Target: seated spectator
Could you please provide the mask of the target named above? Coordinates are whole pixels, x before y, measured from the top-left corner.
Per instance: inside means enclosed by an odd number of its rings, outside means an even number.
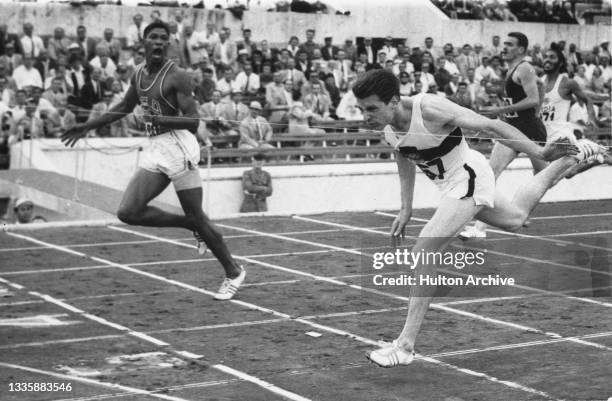
[[[313,121],[327,121],[331,120],[330,115],[330,109],[331,101],[328,94],[322,92],[322,87],[321,83],[317,81],[318,82],[312,82],[312,92],[303,97],[303,104],[305,109],[310,115]]]
[[[610,62],[610,57],[606,54],[602,54],[600,57],[600,62],[599,67],[602,73],[602,78],[606,87],[609,88],[611,87],[612,79],[612,65]]]
[[[18,66],[14,71],[12,76],[18,89],[22,89],[28,86],[36,86],[42,88],[43,86],[43,81],[39,71],[35,68],[33,66],[34,61],[32,57],[28,55],[23,57],[23,65]]]
[[[51,76],[53,72],[56,68],[56,62],[49,58],[47,50],[43,48],[39,53],[39,55],[33,64],[34,68],[38,70],[41,76],[43,83],[47,77]]]
[[[114,61],[110,58],[110,54],[107,48],[103,45],[97,45],[96,48],[96,55],[89,63],[91,67],[100,69],[102,73],[101,79],[105,81],[111,79],[115,77],[116,70],[116,66]]]
[[[194,89],[194,95],[196,99],[199,104],[203,104],[210,101],[212,97],[212,94],[215,89],[216,83],[213,78],[213,70],[210,68],[205,68],[202,72],[202,78]]]
[[[34,59],[38,57],[41,50],[45,49],[44,43],[41,37],[32,33],[34,28],[32,23],[27,22],[23,24],[23,35],[20,40],[22,53],[24,56],[28,56]]]
[[[310,127],[309,122],[310,113],[308,113],[303,104],[304,103],[298,101],[293,103],[290,110],[289,119],[289,134],[296,135],[324,135],[325,133],[324,129],[312,128]]]
[[[341,119],[348,120],[363,120],[363,116],[360,109],[357,106],[357,100],[352,91],[348,90],[343,96],[337,108],[336,113],[337,117]]]
[[[216,85],[216,89],[220,91],[223,101],[229,100],[232,92],[236,91],[240,91],[235,82],[234,77],[234,72],[231,68],[227,67],[223,70],[223,74],[222,78],[217,81]]]
[[[81,94],[81,90],[84,85],[89,74],[89,70],[85,67],[84,67],[82,58],[76,54],[70,55],[68,60],[69,66],[69,70],[67,71],[73,90],[72,95],[77,98],[79,98]]]
[[[26,113],[26,102],[27,98],[25,90],[20,89],[15,92],[15,104],[11,109],[11,113],[13,118],[15,122],[19,121]]]
[[[329,111],[332,118],[334,118],[336,109],[340,101],[341,95],[340,90],[336,84],[336,80],[333,74],[329,73],[325,78],[324,85],[325,85],[325,89],[329,95],[329,98],[331,102]]]
[[[468,90],[468,86],[466,82],[459,82],[456,93],[449,97],[449,101],[450,100],[457,104],[461,106],[469,109],[473,109],[473,104],[471,96]]]
[[[37,87],[30,87],[30,93],[32,98],[37,106],[35,114],[39,117],[44,110],[48,114],[52,114],[56,112],[55,106],[48,100],[42,97],[43,92],[41,88]]]
[[[92,109],[93,105],[101,101],[103,96],[103,93],[106,88],[104,81],[102,81],[102,72],[100,68],[93,68],[90,79],[86,81],[81,90],[79,106],[85,109],[90,110]]]
[[[414,90],[414,86],[412,80],[410,76],[411,75],[406,72],[401,72],[399,76],[400,86],[400,96],[411,96],[411,94]]]
[[[127,129],[127,123],[125,119],[120,119],[110,124],[102,126],[95,131],[97,137],[124,137],[128,136]],[[101,101],[93,105],[93,106],[89,115],[89,121],[97,118],[109,111],[112,106],[113,97],[114,95],[112,91],[104,89]]]
[[[214,63],[217,68],[222,68],[229,67],[233,66],[237,59],[238,51],[235,42],[228,39],[227,30],[222,30],[219,34],[219,41],[215,45],[213,51],[213,59]]]
[[[123,100],[124,96],[121,85],[118,80],[113,80],[110,86],[110,90],[112,93],[112,98],[110,106],[111,108],[113,107]]]
[[[297,69],[295,60],[289,59],[287,63],[287,69],[282,71],[285,75],[285,79],[289,79],[293,84],[294,88],[300,92],[302,87],[306,82],[306,78],[303,72]]]
[[[116,65],[119,61],[121,54],[121,43],[118,39],[114,37],[114,33],[113,29],[109,28],[105,28],[103,33],[103,37],[99,40],[96,47],[101,46],[105,48],[110,58],[114,63]]]
[[[140,45],[136,45],[132,52],[132,57],[127,60],[126,64],[125,64],[129,71],[130,77],[135,71],[137,66],[144,62],[146,53],[144,48]]]
[[[55,27],[53,37],[49,38],[47,45],[47,49],[50,59],[57,61],[60,54],[68,54],[68,46],[70,45],[70,41],[65,35],[65,30],[61,27]]]
[[[424,87],[422,81],[416,81],[415,80],[413,89],[409,96],[413,96],[418,94],[421,93],[425,93],[428,91],[424,89]]]
[[[135,14],[133,17],[133,25],[128,26],[126,34],[126,46],[133,48],[141,44],[144,36],[144,32],[145,24],[143,24],[143,16],[140,14]]]
[[[599,109],[598,116],[599,126],[610,128],[612,125],[612,107],[611,100],[610,91],[608,91],[608,97]]]
[[[240,135],[239,148],[244,149],[250,149],[259,148],[263,149],[268,148],[275,148],[270,142],[272,135],[272,129],[269,123],[260,115],[263,109],[260,103],[256,101],[252,101],[249,106],[250,114],[241,122],[239,127]]]
[[[57,106],[57,113],[50,115],[48,120],[47,131],[47,137],[59,137],[67,130],[77,124],[76,117],[74,113],[68,109],[68,104],[65,98]]]
[[[76,44],[80,50],[80,53],[84,60],[88,61],[94,58],[95,54],[96,40],[93,38],[87,35],[87,28],[83,25],[78,25],[76,32],[76,38],[73,44]]]
[[[5,46],[5,54],[0,55],[0,61],[6,68],[6,74],[12,76],[14,70],[22,64],[22,55],[16,52],[13,43],[7,43]]]
[[[44,124],[41,118],[35,115],[37,105],[32,97],[26,100],[25,113],[18,121],[17,119],[14,128],[14,134],[19,140],[23,139],[25,140],[45,137],[44,132]]]
[[[1,113],[13,106],[15,102],[15,92],[8,87],[8,79],[5,77],[0,77],[0,113]]]
[[[219,119],[222,129],[227,130],[231,130],[233,135],[238,134],[240,123],[251,114],[248,107],[243,102],[243,97],[242,92],[237,90],[232,93],[230,102],[225,103],[220,116]]]
[[[501,81],[504,79],[506,71],[502,65],[501,57],[495,56],[491,58],[491,60],[490,67],[492,71],[490,78],[491,81]]]
[[[589,90],[590,84],[589,80],[586,76],[586,69],[585,65],[580,65],[577,69],[576,73],[573,78],[573,79],[579,86],[583,91],[585,90]]]
[[[452,96],[457,92],[458,86],[460,79],[460,74],[453,74],[450,81],[444,88],[444,92],[448,98]]]
[[[237,43],[237,50],[246,50],[248,58],[252,58],[254,52],[257,51],[257,47],[255,43],[251,39],[252,33],[251,29],[247,28],[242,30],[243,37],[242,41]]]
[[[265,159],[264,154],[257,154],[252,157],[253,169],[243,172],[242,185],[244,195],[244,199],[240,209],[240,213],[257,212],[264,212],[268,210],[267,205],[266,198],[272,195],[272,182],[270,174],[262,169]]]
[[[257,94],[260,88],[260,77],[252,71],[252,65],[248,62],[243,65],[243,71],[237,74],[235,81],[235,87],[243,93],[244,98],[248,101],[252,100]]]
[[[272,83],[274,79],[274,75],[272,71],[272,66],[267,62],[263,64],[263,69],[261,73],[260,75],[259,73],[260,81],[260,87],[259,94],[265,94],[265,88],[268,84]]]
[[[118,64],[116,72],[116,76],[117,80],[121,86],[123,95],[125,95],[126,94],[130,84],[130,80],[131,74],[129,69],[125,65],[121,64]]]
[[[444,88],[450,81],[452,76],[444,67],[446,60],[442,58],[438,60],[438,68],[434,74],[435,84],[439,87]],[[428,85],[431,87],[431,83]]]
[[[602,70],[597,66],[593,71],[593,75],[591,79],[589,88],[593,93],[598,94],[603,94],[607,93],[607,89],[605,85],[606,83],[602,76]]]
[[[267,40],[262,40],[260,43],[260,47],[258,51],[260,54],[261,52],[263,62],[267,62],[271,64],[274,64],[277,60],[278,62],[278,56],[279,52],[278,49],[274,48],[270,48],[269,44]]]
[[[3,112],[1,116],[0,135],[0,170],[4,170],[9,169],[10,165],[10,147],[15,139],[12,134],[13,131],[12,126],[13,122],[12,118],[12,114],[10,110],[8,110]]]
[[[14,217],[13,224],[22,224],[35,223],[48,222],[45,218],[39,215],[34,215],[34,203],[30,200],[26,198],[19,198],[15,200],[14,211]]]
[[[336,58],[337,52],[338,54],[339,49],[338,47],[332,44],[333,37],[325,37],[324,40],[324,46],[320,48],[323,60],[328,61]]]
[[[227,131],[222,129],[219,119],[225,106],[225,105],[221,103],[221,92],[216,89],[212,91],[211,98],[208,102],[203,103],[198,109],[198,113],[205,123],[204,125],[206,129],[205,136],[210,136],[223,135],[227,134]]]
[[[279,130],[282,126],[286,126],[288,119],[288,111],[290,106],[293,102],[292,94],[293,86],[292,82],[288,80],[283,81],[284,75],[281,71],[274,74],[274,82],[270,84],[266,87],[266,92],[265,96],[266,102],[266,107],[269,113],[269,121],[274,130]]]

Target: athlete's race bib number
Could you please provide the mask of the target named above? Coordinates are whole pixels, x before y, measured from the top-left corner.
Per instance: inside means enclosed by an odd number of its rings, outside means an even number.
[[[543,122],[554,121],[555,117],[555,107],[553,106],[543,106],[540,112],[540,118]]]
[[[438,179],[444,179],[444,175],[445,171],[444,166],[442,160],[439,158],[425,163],[421,163],[417,164],[417,165],[429,179],[433,180]]]
[[[509,106],[513,105],[513,101],[512,98],[506,97],[502,97],[502,99],[504,106]],[[512,113],[505,113],[503,116],[506,118],[517,118],[518,116],[519,115],[515,112],[510,112]]]

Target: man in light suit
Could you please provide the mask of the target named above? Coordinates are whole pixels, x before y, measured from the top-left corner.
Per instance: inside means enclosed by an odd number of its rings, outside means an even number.
[[[79,25],[76,31],[77,36],[75,41],[72,43],[76,43],[79,47],[83,56],[88,61],[95,57],[96,53],[95,54],[96,40],[93,38],[87,36],[87,30],[85,26]]]
[[[237,50],[236,44],[232,41],[228,40],[227,33],[224,29],[219,32],[219,41],[215,45],[213,52],[213,59],[216,67],[219,68],[220,67],[233,66],[236,61],[238,55]]]
[[[109,56],[114,63],[117,64],[121,53],[121,44],[119,40],[114,37],[114,31],[110,28],[106,28],[103,34],[103,38],[98,41],[97,46],[103,46],[107,49]]]
[[[48,54],[51,59],[57,61],[60,54],[68,54],[68,47],[70,44],[70,40],[65,36],[65,32],[62,27],[58,27],[54,29],[54,36],[48,40],[47,47]]]

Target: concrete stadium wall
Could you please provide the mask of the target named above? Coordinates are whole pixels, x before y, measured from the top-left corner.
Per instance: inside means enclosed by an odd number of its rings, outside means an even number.
[[[315,213],[338,211],[396,210],[400,204],[399,182],[395,163],[387,163],[303,165],[295,166],[265,166],[273,178],[274,194],[268,199],[269,211],[274,214]],[[51,171],[89,181],[119,190],[124,189],[135,169],[140,153],[137,149],[146,145],[141,138],[118,138],[110,139],[94,138],[80,144],[77,150],[63,148],[58,140],[29,141],[12,147],[11,168],[34,168]],[[214,218],[233,215],[238,212],[242,200],[241,175],[247,169],[234,167],[216,168],[210,170],[210,182],[207,186],[208,170],[200,169],[206,196],[202,204]],[[544,202],[596,199],[612,199],[612,166],[594,168],[570,180],[565,180],[546,194]],[[511,164],[510,169],[501,176],[499,187],[508,198],[533,175],[528,159],[520,158]],[[418,172],[413,207],[418,208],[435,207],[439,201],[439,192],[433,183],[422,174]],[[159,200],[173,206],[179,207],[175,192],[170,188],[161,194]],[[121,146],[122,149],[110,148],[109,145]]]
[[[266,39],[273,43],[283,44],[290,36],[295,35],[304,40],[306,28],[314,28],[317,32],[316,40],[321,42],[324,36],[333,36],[336,43],[342,43],[345,39],[360,36],[383,37],[389,35],[396,37],[407,37],[407,45],[422,45],[425,37],[432,36],[436,44],[440,46],[447,42],[457,45],[480,42],[489,44],[491,36],[517,30],[526,33],[532,43],[547,43],[564,39],[569,43],[576,43],[581,49],[587,49],[606,40],[610,40],[612,25],[594,25],[582,26],[574,25],[448,20],[425,0],[416,0],[401,6],[378,7],[371,3],[357,2],[351,16],[268,12],[261,9],[255,9],[245,12],[242,20],[236,19],[230,12],[219,10],[203,10],[168,8],[164,7],[157,8],[161,13],[163,19],[169,19],[178,12],[183,12],[186,20],[200,30],[204,30],[207,22],[213,22],[217,27],[226,26],[232,29],[234,39],[240,38],[240,28],[245,27],[252,28],[254,40]],[[138,12],[143,13],[146,22],[154,8],[106,5],[74,7],[68,4],[0,3],[0,11],[12,32],[21,32],[22,25],[26,20],[34,23],[36,33],[43,35],[52,35],[54,27],[63,26],[68,34],[75,35],[76,25],[85,24],[91,36],[102,36],[103,28],[112,27],[116,36],[124,36],[128,26],[132,23],[132,16]]]

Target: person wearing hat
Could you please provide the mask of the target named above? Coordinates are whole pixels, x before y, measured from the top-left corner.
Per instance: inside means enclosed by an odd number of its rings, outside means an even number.
[[[252,164],[253,168],[244,172],[242,179],[242,184],[244,196],[243,202],[240,208],[240,213],[257,212],[264,212],[268,210],[267,205],[266,198],[270,196],[273,191],[271,178],[270,174],[262,169],[264,163],[266,160],[265,154],[259,153],[252,156]]]
[[[242,121],[239,128],[240,134],[239,149],[251,149],[258,148],[263,149],[268,148],[270,149],[275,147],[269,143],[272,137],[272,128],[265,118],[260,115],[263,109],[261,105],[258,101],[251,101],[249,107],[250,115]]]
[[[17,224],[37,223],[48,221],[43,217],[38,215],[34,216],[33,214],[34,208],[34,203],[30,199],[24,198],[17,198],[15,202],[14,210],[14,223]]]

